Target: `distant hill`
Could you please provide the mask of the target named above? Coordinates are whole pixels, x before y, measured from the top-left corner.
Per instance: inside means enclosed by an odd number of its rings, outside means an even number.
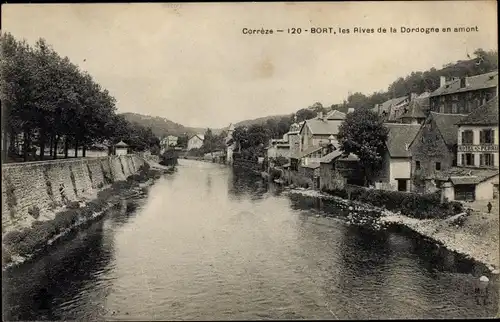
[[[259,124],[264,123],[268,120],[271,119],[278,120],[284,117],[289,117],[293,114],[291,113],[289,114],[276,115],[261,117],[254,119],[247,120],[241,121],[235,124],[234,123],[235,127],[242,126],[247,126],[247,127],[254,124]]]
[[[143,126],[151,128],[153,132],[156,136],[161,137],[168,135],[172,135],[179,136],[185,133],[189,135],[193,135],[197,133],[204,134],[207,128],[199,128],[187,127],[162,117],[145,115],[134,113],[122,113],[126,120],[130,122],[136,123]],[[219,129],[212,129],[213,132],[217,134],[222,130]]]

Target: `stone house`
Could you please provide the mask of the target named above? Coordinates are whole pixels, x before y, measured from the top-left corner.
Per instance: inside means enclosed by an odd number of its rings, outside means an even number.
[[[440,80],[440,87],[430,94],[430,109],[435,112],[451,114],[468,114],[491,99],[497,94],[498,88],[498,71],[495,71],[470,77],[454,78],[448,81],[442,76]]]
[[[412,156],[411,165],[412,190],[418,192],[432,192],[439,188],[439,184],[435,180],[440,173],[447,170],[452,167],[457,165],[456,153],[457,151],[457,132],[458,128],[457,123],[467,115],[460,114],[446,114],[431,112],[420,129],[417,134],[410,144],[409,148]]]
[[[198,149],[202,147],[204,140],[204,135],[200,134],[196,134],[189,138],[187,146],[187,150],[191,150],[197,148],[199,148]]]
[[[410,144],[416,136],[421,126],[417,124],[385,123],[385,125],[389,130],[388,137],[386,143],[387,150],[384,154],[381,169],[374,175],[372,179],[375,183],[375,187],[379,189],[405,191],[410,191],[411,167],[411,156],[409,148]]]
[[[412,100],[408,103],[402,106],[400,109],[401,110],[396,118],[398,123],[413,124],[422,124],[426,118],[429,110],[429,93],[426,92],[420,96]]]
[[[453,167],[442,173],[439,179],[442,184],[447,183],[443,193],[448,199],[455,200],[487,200],[498,198],[499,173],[498,130],[498,97],[495,97],[462,119],[458,122],[457,139],[458,144],[457,153],[457,166]]]
[[[345,179],[336,168],[336,160],[343,156],[341,150],[335,150],[326,155],[320,159],[320,190],[325,190],[325,191],[338,189],[342,189],[345,183]]]

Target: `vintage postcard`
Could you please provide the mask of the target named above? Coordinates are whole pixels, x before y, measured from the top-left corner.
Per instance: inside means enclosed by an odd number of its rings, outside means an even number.
[[[1,6],[0,69],[0,95],[2,110],[2,227],[3,317],[4,321],[49,320],[314,320],[495,318],[499,311],[499,165],[497,1],[402,1],[304,2],[5,4]]]

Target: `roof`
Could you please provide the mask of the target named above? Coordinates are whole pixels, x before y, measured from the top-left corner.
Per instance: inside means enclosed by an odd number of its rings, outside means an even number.
[[[316,162],[311,162],[305,165],[301,165],[301,167],[306,168],[316,169],[316,168],[320,167],[320,163]]]
[[[461,114],[446,114],[434,112],[430,114],[434,121],[445,142],[447,146],[451,147],[457,144],[458,130],[457,123],[467,115]]]
[[[484,104],[473,111],[467,116],[459,121],[457,124],[460,125],[498,125],[498,95],[492,99]]]
[[[115,144],[115,147],[128,147],[128,146],[125,142],[121,141],[119,143]]]
[[[359,161],[359,157],[355,154],[351,153],[349,155],[340,157],[338,160],[343,161]]]
[[[416,136],[421,126],[421,125],[416,124],[387,123],[383,124],[389,129],[389,131],[386,143],[389,153],[391,157],[410,157],[410,152],[408,148],[410,144]]]
[[[373,111],[377,113],[377,114],[381,114],[385,111],[388,116],[392,107],[400,104],[409,97],[406,95],[404,96],[390,99],[384,102],[373,108]]]
[[[482,182],[495,176],[499,175],[498,169],[487,169],[464,167],[452,167],[439,174],[437,179],[443,181],[451,181],[455,185],[476,184]]]
[[[198,137],[199,139],[204,140],[204,135],[200,134],[196,134],[194,135],[189,139],[195,138],[193,137]]]
[[[320,163],[329,163],[336,159],[342,155],[342,153],[340,150],[336,150],[329,153],[320,159]]]
[[[408,105],[404,107],[404,111],[403,112],[398,118],[398,119],[405,118],[419,118],[423,119],[426,118],[424,111],[429,109],[429,98],[427,97],[420,97],[415,99],[408,103]]]
[[[340,120],[328,120],[316,119],[306,120],[303,126],[308,126],[313,135],[323,135],[338,134],[340,125],[341,124]]]
[[[487,73],[483,74],[469,77],[467,77],[467,86],[463,88],[460,87],[461,83],[461,79],[456,79],[446,82],[444,86],[440,87],[433,92],[432,92],[430,96],[437,96],[469,91],[483,89],[498,86],[498,71],[494,71]]]
[[[344,120],[346,118],[346,114],[341,112],[337,110],[333,110],[333,111],[329,113],[326,117],[327,120]]]
[[[291,158],[298,159],[305,157],[317,151],[322,149],[323,147],[314,146],[302,151],[300,151],[291,156]]]

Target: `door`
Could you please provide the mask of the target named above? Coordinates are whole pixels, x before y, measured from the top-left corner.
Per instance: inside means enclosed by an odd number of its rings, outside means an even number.
[[[397,179],[397,185],[398,191],[408,191],[408,179]]]

